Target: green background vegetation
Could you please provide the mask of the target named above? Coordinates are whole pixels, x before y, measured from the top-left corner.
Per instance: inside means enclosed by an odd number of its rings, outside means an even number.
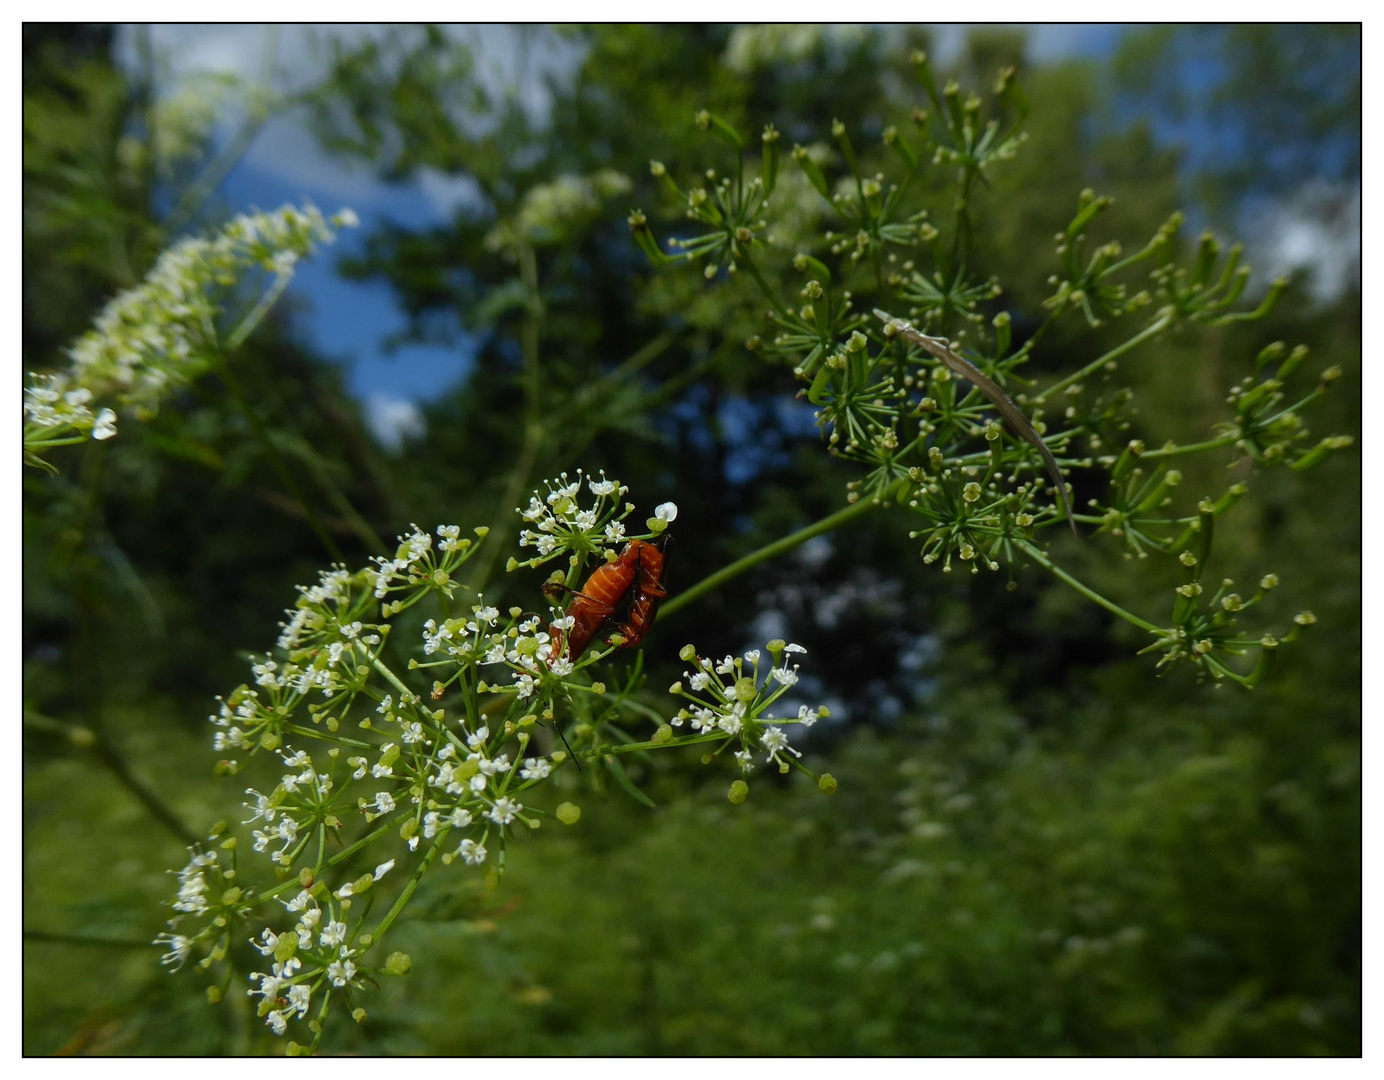
[[[493,891],[460,865],[432,874],[396,936],[415,966],[368,1001],[364,1025],[338,1015],[327,1046],[362,1053],[559,1054],[1358,1054],[1361,1048],[1359,458],[1347,451],[1312,473],[1254,475],[1214,454],[1183,469],[1191,499],[1246,477],[1252,494],[1219,523],[1213,577],[1283,577],[1266,610],[1282,628],[1303,607],[1319,620],[1257,691],[1195,685],[1184,670],[1158,678],[1137,634],[1032,567],[1009,593],[1002,575],[943,575],[919,561],[905,518],[880,512],[661,621],[644,644],[653,689],[673,681],[685,640],[716,656],[781,635],[808,646],[809,692],[838,713],[805,746],[841,783],[828,799],[798,777],[760,779],[739,808],[724,799],[729,774],[671,754],[632,769],[658,810],[563,779],[583,821],[512,847],[506,876]],[[546,126],[476,82],[471,57],[446,37],[416,32],[338,52],[326,76],[295,101],[326,148],[395,180],[427,167],[476,179],[484,205],[424,231],[383,224],[342,272],[389,283],[420,340],[478,335],[476,363],[464,385],[425,407],[428,433],[391,454],[372,440],[334,365],[312,350],[283,306],[235,358],[236,370],[315,505],[356,565],[368,552],[332,504],[337,487],[381,535],[418,523],[497,524],[517,457],[532,459],[527,483],[577,465],[621,478],[642,508],[678,501],[673,589],[839,507],[849,478],[792,411],[787,375],[742,349],[759,324],[748,291],[649,269],[623,222],[632,205],[660,226],[674,218],[647,173],[650,157],[684,170],[715,157],[690,117],[705,106],[749,132],[772,119],[790,144],[824,138],[832,119],[875,133],[919,101],[905,61],[926,31],[869,34],[732,70],[725,28],[612,27],[571,32],[587,51],[571,85],[556,86]],[[27,471],[24,503],[25,1047],[27,1053],[261,1053],[277,1044],[239,1003],[208,1007],[191,972],[169,976],[153,947],[188,831],[236,814],[243,781],[213,779],[207,712],[273,639],[281,610],[328,559],[221,386],[210,376],[111,442],[55,455],[59,478]],[[1131,246],[1182,205],[1198,220],[1233,228],[1251,199],[1279,197],[1343,151],[1347,181],[1358,171],[1358,31],[1213,29],[1129,34],[1109,60],[1027,66],[1022,34],[974,31],[954,67],[964,87],[987,88],[999,66],[1016,62],[1032,105],[1027,146],[977,202],[979,276],[998,273],[1017,321],[1046,295],[1052,241],[1086,185],[1117,198],[1102,227]],[[154,83],[113,65],[108,31],[32,28],[24,39],[24,370],[53,366],[111,293],[136,283],[166,242],[170,206],[206,161],[159,159]],[[1149,444],[1207,437],[1231,386],[1268,341],[1302,342],[1346,373],[1309,422],[1320,434],[1360,432],[1359,286],[1322,302],[1294,288],[1265,322],[1165,337],[1123,365]],[[604,167],[629,175],[635,189],[536,249],[543,308],[541,409],[552,409],[656,339],[663,350],[617,391],[584,401],[571,422],[524,444],[516,267],[484,241],[534,185]],[[1162,617],[1176,566],[1125,561],[1113,543],[1056,537],[1063,563],[1129,609]],[[1213,133],[1216,152],[1179,154],[1157,133],[1175,122]],[[1044,341],[1035,366],[1048,374],[1075,368],[1060,328]],[[499,577],[487,599],[516,604],[533,582]],[[192,222],[209,225],[227,209],[213,196]]]

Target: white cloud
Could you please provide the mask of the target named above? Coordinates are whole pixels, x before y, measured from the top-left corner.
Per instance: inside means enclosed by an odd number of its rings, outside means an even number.
[[[418,171],[417,182],[420,189],[440,217],[449,218],[461,207],[478,208],[486,203],[478,182],[470,175],[451,175],[426,166]]]
[[[391,451],[397,451],[401,449],[406,438],[420,438],[426,433],[426,424],[423,414],[416,404],[411,401],[380,393],[370,394],[365,403],[365,417],[367,425],[381,444]]]
[[[1352,287],[1359,287],[1361,268],[1361,189],[1359,183],[1343,184],[1314,179],[1289,195],[1261,204],[1244,217],[1246,247],[1262,282],[1300,270],[1307,272],[1309,290],[1318,302],[1332,302]]]

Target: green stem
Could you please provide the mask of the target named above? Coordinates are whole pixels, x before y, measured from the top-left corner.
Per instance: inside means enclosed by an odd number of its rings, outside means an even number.
[[[1050,396],[1084,379],[1104,365],[1118,358],[1144,342],[1160,334],[1172,324],[1173,318],[1171,314],[1164,314],[1135,336],[1049,387],[1031,400],[1033,404],[1040,403]]]
[[[752,259],[747,254],[743,258],[743,264],[753,277],[761,291],[779,314],[787,319],[792,319],[791,313],[787,310],[778,297],[769,287]]]
[[[193,845],[199,838],[157,794],[134,775],[123,756],[101,731],[67,724],[31,711],[26,711],[23,716],[23,725],[63,737],[76,746],[86,750],[145,808],[152,817],[176,835],[183,844]]]
[[[414,696],[412,691],[378,658],[372,658],[372,666],[390,682],[403,697],[401,701]]]
[[[1088,599],[1135,626],[1152,633],[1158,633],[1161,628],[1125,610],[1096,592],[1056,565],[1036,546],[1026,541],[1017,540],[1014,545],[1021,550]]]
[[[497,514],[490,527],[489,542],[474,570],[470,585],[479,592],[486,584],[501,550],[507,546],[511,515],[527,484],[546,439],[541,410],[541,326],[543,311],[535,253],[530,245],[521,243],[516,253],[525,300],[526,315],[521,331],[521,348],[523,360],[522,388],[524,397],[525,424],[519,457],[509,477]]]
[[[290,494],[302,508],[310,526],[332,558],[338,561],[344,561],[344,556],[319,519],[316,513],[306,500],[274,443],[267,429],[248,399],[232,371],[223,351],[214,350],[213,363],[236,404],[251,425],[253,431],[269,457],[272,465]]]
[[[340,863],[390,830],[408,813],[393,816],[383,824],[334,855],[323,864],[322,870]],[[254,907],[289,891],[302,888],[299,878],[294,876],[260,894],[249,901],[249,906]]]
[[[423,876],[441,849],[444,833],[429,849],[420,862],[412,877],[390,909],[377,925],[372,933],[372,939],[369,948],[373,948],[381,939],[406,905],[416,889]]]
[[[332,477],[329,469],[312,451],[310,446],[305,445],[300,457],[320,487],[348,525],[363,542],[377,554],[388,555],[392,550],[356,509]]]
[[[131,948],[148,949],[150,941],[55,932],[26,929],[22,931],[23,940],[60,944],[109,948]]]
[[[669,740],[662,742],[647,741],[617,745],[609,745],[586,751],[574,752],[576,757],[587,759],[599,757],[609,754],[615,754],[680,747],[715,741],[725,738],[724,732],[717,732],[708,735],[692,736],[681,739]]]
[[[224,352],[229,353],[238,349],[264,318],[291,281],[293,275],[289,273],[282,273],[277,275],[273,283],[266,289],[257,302],[226,339]]]
[[[703,595],[757,565],[792,549],[814,537],[834,529],[882,505],[865,499],[817,522],[769,544],[715,572],[662,605],[659,615],[665,618]]]
[[[325,732],[306,726],[295,724],[284,724],[284,730],[307,737],[329,742],[338,745],[344,745],[372,751],[380,751],[380,745],[342,736],[333,732]]]
[[[1140,460],[1163,458],[1216,449],[1234,444],[1240,437],[1239,433],[1231,433],[1212,440],[1186,445],[1169,447],[1151,451],[1145,451],[1139,456]]]
[[[251,111],[236,134],[192,185],[187,190],[162,224],[165,235],[174,236],[195,214],[220,185],[230,171],[242,158],[269,118],[270,109],[261,104]]]

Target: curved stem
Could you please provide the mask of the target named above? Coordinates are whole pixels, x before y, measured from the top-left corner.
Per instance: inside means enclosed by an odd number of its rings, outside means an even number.
[[[832,530],[882,505],[871,501],[862,500],[817,522],[769,544],[715,572],[663,604],[658,615],[662,617],[669,616],[700,597],[760,563],[771,559],[800,545],[813,537]]]
[[[1161,628],[1129,612],[1102,596],[1055,564],[1036,546],[1026,541],[1018,540],[1014,545],[1084,596],[1114,614],[1135,626],[1152,633],[1158,633]]]

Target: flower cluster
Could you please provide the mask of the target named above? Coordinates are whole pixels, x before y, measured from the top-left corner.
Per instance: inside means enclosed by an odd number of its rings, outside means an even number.
[[[32,375],[25,392],[25,458],[36,463],[43,448],[115,435],[116,407],[133,409],[137,416],[148,417],[172,390],[203,373],[217,351],[226,348],[216,324],[227,292],[250,271],[261,270],[277,276],[280,285],[292,274],[297,263],[320,244],[333,242],[338,228],[357,224],[355,213],[344,209],[329,220],[310,204],[302,210],[287,205],[274,212],[239,215],[213,236],[185,238],[165,251],[141,284],[114,297],[97,316],[93,328],[68,348],[68,366],[54,373]]]
[[[910,133],[890,124],[873,150],[857,145],[844,122],[831,122],[831,141],[793,147],[792,160],[830,218],[784,247],[774,238],[790,235],[783,207],[769,197],[779,179],[778,133],[767,125],[755,177],[745,141],[730,124],[702,110],[695,124],[731,148],[731,168],[697,170],[711,182],[684,192],[662,161],[650,164],[679,211],[707,228],[698,236],[672,238],[665,253],[641,211],[629,217],[635,240],[656,266],[707,258],[741,279],[769,328],[745,342],[749,352],[789,366],[813,407],[829,453],[859,469],[847,483],[846,502],[867,508],[896,506],[922,520],[912,533],[925,563],[997,570],[1035,563],[1144,631],[1154,625],[1120,608],[1056,565],[1039,545],[1038,533],[1056,524],[1093,525],[1136,557],[1180,555],[1200,513],[1175,498],[1177,456],[1232,448],[1259,464],[1308,470],[1354,442],[1348,435],[1310,439],[1303,413],[1342,372],[1329,365],[1312,388],[1292,394],[1288,381],[1307,356],[1306,347],[1268,346],[1226,399],[1234,416],[1214,426],[1215,437],[1148,450],[1131,429],[1139,422],[1131,390],[1108,385],[1125,356],[1179,327],[1253,321],[1267,316],[1286,283],[1276,280],[1256,307],[1241,306],[1249,278],[1238,245],[1226,249],[1208,232],[1192,246],[1178,242],[1184,218],[1176,213],[1131,251],[1089,237],[1114,200],[1089,189],[1078,193],[1074,214],[1055,239],[1055,265],[1038,311],[1010,313],[999,281],[975,276],[969,246],[986,182],[1022,149],[1026,100],[1010,68],[1000,72],[989,101],[950,80],[939,88],[925,53],[911,56],[926,101],[913,111]],[[1023,376],[1041,341],[1064,319],[1077,334],[1136,318],[1147,320],[1042,389]],[[1079,469],[1085,487],[1099,471],[1109,476],[1111,495],[1089,503],[1096,514],[1071,513],[1067,477]],[[749,59],[760,46],[741,33],[737,50]],[[1235,501],[1234,488],[1216,503],[1218,514]],[[1032,327],[1026,339],[1015,335],[1016,324]]]
[[[534,245],[558,244],[596,219],[602,211],[605,201],[628,193],[632,189],[628,177],[612,169],[603,169],[587,176],[565,175],[527,191],[514,218],[497,224],[486,238],[486,247],[492,250],[509,250],[521,242]]]
[[[546,494],[534,492],[526,509],[515,508],[528,527],[520,533],[519,546],[534,548],[539,554],[523,562],[511,558],[507,568],[512,571],[520,566],[537,567],[562,554],[569,554],[579,561],[613,548],[628,540],[653,537],[664,531],[676,517],[677,506],[670,502],[658,506],[653,517],[646,520],[647,533],[636,536],[627,534],[625,521],[635,509],[633,504],[620,502],[629,489],[600,474],[600,478],[586,477],[579,468],[573,480],[565,471],[557,479],[545,482]],[[594,504],[584,508],[581,504],[584,478],[586,490],[596,498]]]
[[[252,662],[252,680],[225,697],[210,718],[222,775],[255,771],[256,785],[244,789],[243,840],[220,828],[181,872],[167,931],[158,938],[167,965],[177,968],[196,955],[198,968],[229,967],[228,954],[248,939],[266,960],[249,978],[267,1028],[283,1036],[305,1021],[317,1040],[334,999],[363,1015],[352,996],[384,974],[403,974],[410,960],[397,952],[380,962],[376,949],[424,873],[434,864],[503,869],[507,844],[553,817],[568,825],[580,820],[579,808],[568,801],[550,809],[542,787],[575,756],[642,799],[618,761],[623,752],[703,743],[715,736],[737,741],[742,769],[756,753],[786,769],[800,758],[783,733],[791,724],[810,725],[827,711],[801,708],[796,718],[774,719],[768,709],[797,682],[796,646],[773,641],[761,688],[759,654],[699,664],[687,681],[703,695],[665,724],[666,711],[640,700],[637,663],[612,695],[592,677],[591,665],[610,659],[614,649],[591,652],[576,663],[554,656],[554,633],[541,617],[514,606],[503,612],[475,593],[465,611],[457,605],[458,571],[479,547],[455,525],[426,532],[416,526],[400,536],[395,554],[354,572],[337,564],[303,587],[281,626],[277,652]],[[619,482],[577,474],[548,483],[530,502],[531,536],[553,536],[583,574],[582,550],[602,558],[606,544],[628,539],[616,528],[633,511]],[[401,647],[393,617],[427,600],[437,608],[418,627],[404,672],[387,662]],[[395,885],[381,880],[399,862],[409,869],[408,881],[383,917],[370,919],[376,897]],[[271,871],[274,882],[257,888],[235,860],[241,851]],[[649,521],[652,536],[676,517],[674,504],[664,503]],[[658,726],[651,740],[640,744],[626,728],[652,720]],[[365,861],[367,847],[388,844],[394,854]],[[212,996],[231,992],[237,978],[227,972]],[[577,505],[583,488],[597,499],[594,508]]]
[[[699,656],[692,645],[685,646],[679,656],[695,668],[670,687],[670,692],[689,700],[691,707],[684,707],[668,722],[673,729],[687,724],[695,734],[721,741],[711,756],[715,758],[732,745],[738,746],[732,757],[747,776],[754,766],[756,753],[764,752],[764,764],[774,763],[782,774],[796,766],[829,791],[835,785],[829,774],[819,777],[800,763],[802,752],[791,746],[783,727],[796,724],[805,728],[830,715],[825,707],[800,706],[796,716],[777,718],[768,710],[799,682],[799,665],[790,661],[793,656],[807,651],[799,645],[776,640],[767,643],[768,663],[761,665],[763,654],[756,648],[739,657],[728,655],[719,660]],[[742,801],[748,788],[741,780],[732,789],[732,801]]]

